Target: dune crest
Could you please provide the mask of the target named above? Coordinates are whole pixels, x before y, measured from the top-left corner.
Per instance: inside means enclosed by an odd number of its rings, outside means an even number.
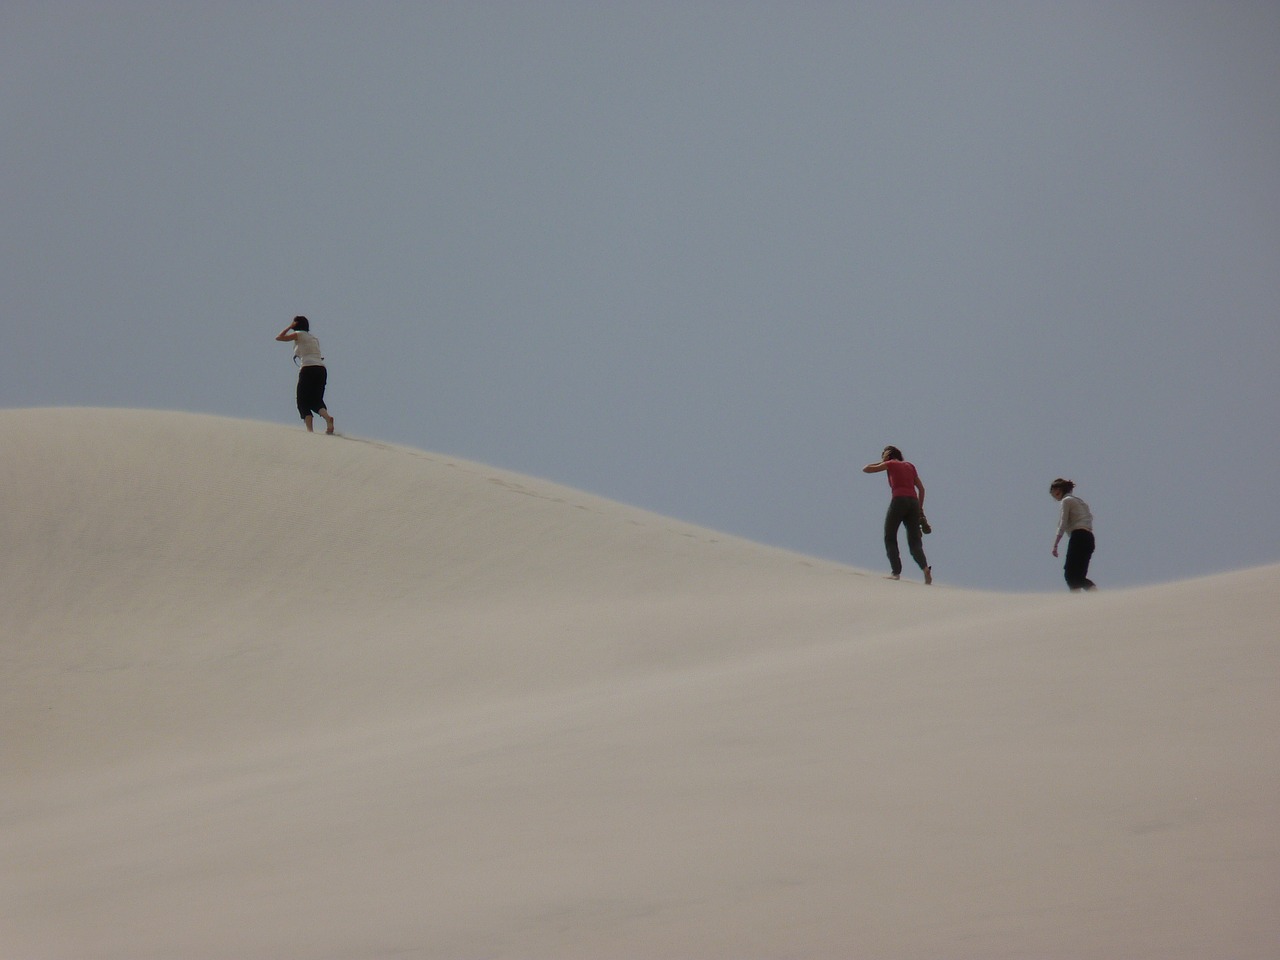
[[[0,634],[3,638],[0,955],[16,957],[817,957],[946,958],[1271,956],[1280,938],[1280,697],[1280,566],[1096,596],[1013,596],[886,583],[877,575],[743,541],[549,483],[409,448],[225,418],[144,410],[0,410],[5,459]]]

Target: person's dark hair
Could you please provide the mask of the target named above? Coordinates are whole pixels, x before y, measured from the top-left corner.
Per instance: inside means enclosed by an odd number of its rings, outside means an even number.
[[[886,445],[884,448],[883,455],[885,455],[885,459],[901,461],[904,460],[903,454],[896,446]]]
[[[304,316],[296,316],[293,321],[293,325],[295,329],[309,332],[309,320]]]
[[[1064,494],[1071,494],[1075,485],[1073,481],[1061,478],[1056,478],[1051,484],[1050,488],[1051,492],[1055,490],[1062,490]]]

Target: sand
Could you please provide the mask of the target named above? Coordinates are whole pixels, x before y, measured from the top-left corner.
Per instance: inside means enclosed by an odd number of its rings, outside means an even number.
[[[528,477],[409,448],[261,423],[168,412],[62,409],[1,411],[3,578],[0,582],[0,956],[7,960],[205,958],[687,958],[1275,958],[1280,950],[1280,565],[1140,589],[1010,596],[905,582],[744,541]]]

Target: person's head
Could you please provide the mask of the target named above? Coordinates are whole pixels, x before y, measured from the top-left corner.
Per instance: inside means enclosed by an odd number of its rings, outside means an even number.
[[[309,331],[309,320],[304,316],[296,316],[293,321],[292,327],[296,330]]]
[[[901,461],[904,460],[902,452],[896,446],[886,445],[882,452],[882,460],[886,461],[891,460]]]
[[[1050,492],[1054,499],[1060,500],[1073,491],[1075,485],[1073,481],[1061,478],[1057,478],[1051,483]]]

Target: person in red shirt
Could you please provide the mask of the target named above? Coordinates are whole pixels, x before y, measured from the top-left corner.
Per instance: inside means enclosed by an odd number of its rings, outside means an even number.
[[[902,567],[897,534],[899,526],[906,525],[909,552],[923,572],[925,585],[932,583],[932,574],[923,549],[921,531],[921,525],[924,520],[923,507],[925,488],[913,464],[904,460],[901,451],[893,446],[885,446],[880,462],[866,465],[863,469],[864,473],[886,472],[891,490],[891,501],[885,518],[884,529],[885,547],[891,567],[891,579],[900,579]]]

